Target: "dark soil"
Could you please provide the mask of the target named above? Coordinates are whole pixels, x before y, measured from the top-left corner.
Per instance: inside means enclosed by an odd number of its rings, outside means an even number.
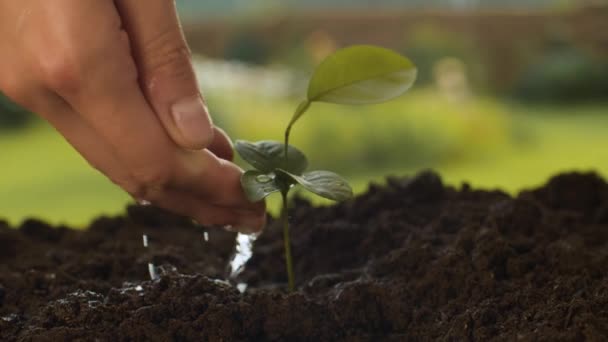
[[[426,172],[413,179],[389,178],[387,187],[371,186],[367,193],[350,202],[326,208],[314,208],[300,199],[292,215],[294,257],[299,291],[286,295],[280,225],[272,223],[257,242],[253,257],[241,279],[250,285],[244,295],[225,281],[226,265],[234,246],[234,234],[210,228],[210,242],[204,242],[202,228],[153,208],[131,207],[125,217],[97,219],[87,231],[76,231],[31,220],[14,230],[0,223],[0,340],[54,341],[75,340],[122,341],[184,341],[300,341],[404,341],[409,340],[608,341],[608,185],[595,174],[568,174],[557,176],[541,189],[524,192],[514,199],[499,191],[475,191],[465,185],[459,190],[444,186],[437,175]],[[147,263],[151,260],[163,267],[161,279],[149,282]],[[144,249],[141,235],[148,233],[152,247]]]

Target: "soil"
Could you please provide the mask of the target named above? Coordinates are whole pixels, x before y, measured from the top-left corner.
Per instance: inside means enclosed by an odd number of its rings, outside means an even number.
[[[209,229],[209,242],[203,240],[203,229],[186,220],[150,207],[129,207],[125,216],[98,218],[85,232],[51,226],[36,220],[28,220],[15,230],[0,222],[0,340],[49,341],[78,340],[117,341],[419,341],[434,340],[515,341],[608,341],[608,185],[595,174],[568,173],[553,178],[544,187],[519,194],[515,199],[500,191],[477,191],[464,184],[460,189],[444,186],[438,175],[427,171],[413,178],[388,178],[386,186],[371,185],[368,192],[349,202],[318,209],[299,198],[291,216],[294,254],[298,291],[287,295],[280,225],[272,221],[255,246],[253,256],[239,280],[249,285],[243,294],[226,281],[226,266],[234,248],[235,234],[218,229]],[[159,280],[150,281],[147,264],[151,260],[162,267]],[[150,248],[142,247],[142,233],[150,236]]]

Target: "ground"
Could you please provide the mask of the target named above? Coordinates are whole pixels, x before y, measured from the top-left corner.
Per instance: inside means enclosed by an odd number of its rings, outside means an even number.
[[[127,216],[99,218],[83,232],[29,220],[15,230],[0,223],[0,340],[152,340],[235,341],[258,340],[323,341],[486,340],[507,341],[600,341],[608,339],[608,278],[604,269],[608,259],[608,184],[595,174],[566,173],[552,178],[544,187],[524,192],[514,198],[500,191],[477,191],[466,184],[458,188],[445,186],[438,175],[429,171],[412,178],[388,178],[385,186],[373,186],[352,201],[320,209],[299,198],[291,215],[298,292],[286,294],[280,225],[273,221],[254,246],[254,256],[237,282],[249,284],[244,295],[225,280],[227,263],[234,247],[234,234],[209,228],[209,243],[203,240],[203,229],[188,221],[148,207],[130,207]],[[163,265],[160,280],[149,281],[147,262]],[[150,235],[150,249],[143,248],[141,234]]]

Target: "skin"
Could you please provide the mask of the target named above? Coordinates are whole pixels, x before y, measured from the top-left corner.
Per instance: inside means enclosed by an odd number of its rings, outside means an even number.
[[[134,197],[194,219],[205,225],[231,225],[241,231],[259,231],[266,224],[264,203],[249,203],[240,186],[241,169],[231,162],[233,155],[230,140],[222,130],[213,125],[197,85],[188,48],[172,0],[0,0],[0,90],[16,102],[36,113],[52,124],[89,163]],[[185,116],[179,113],[191,112],[196,108],[196,116]]]

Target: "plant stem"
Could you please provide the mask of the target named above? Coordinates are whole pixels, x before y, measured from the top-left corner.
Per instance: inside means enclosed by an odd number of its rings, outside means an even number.
[[[288,198],[289,184],[281,191],[282,197],[282,208],[281,215],[283,223],[283,231],[284,247],[286,267],[287,269],[289,292],[293,292],[295,289],[295,279],[291,249],[290,234],[288,211]],[[285,131],[284,141],[285,139],[284,148],[285,169],[288,169],[288,149],[291,130],[296,121],[308,110],[311,104],[308,100],[304,100],[297,108]]]
[[[310,107],[311,103],[307,100],[305,100],[298,106],[294,114],[285,131],[284,140],[284,149],[285,163],[287,166],[288,158],[288,153],[289,139],[292,127],[296,122]]]
[[[288,203],[287,192],[282,191],[282,209],[281,216],[283,223],[283,233],[284,245],[285,259],[288,278],[289,292],[293,292],[295,289],[295,278],[293,268],[293,263],[291,250],[290,233],[289,221],[288,212]]]

